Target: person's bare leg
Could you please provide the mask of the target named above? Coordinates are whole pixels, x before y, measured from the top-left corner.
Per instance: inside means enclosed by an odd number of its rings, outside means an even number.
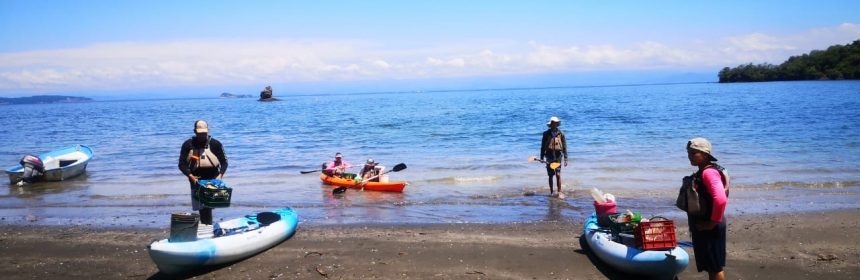
[[[548,182],[550,193],[551,196],[553,193],[553,176],[548,176]]]
[[[719,271],[721,272],[713,273],[709,272],[709,279],[712,280],[724,280],[725,278],[724,271]]]
[[[562,187],[561,176],[560,171],[557,171],[556,174],[557,185],[556,187],[559,194],[562,192]]]

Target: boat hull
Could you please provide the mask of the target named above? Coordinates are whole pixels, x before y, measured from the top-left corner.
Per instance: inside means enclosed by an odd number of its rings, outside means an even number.
[[[83,145],[76,145],[59,149],[39,155],[45,166],[45,171],[41,179],[43,181],[61,181],[75,177],[84,173],[89,162],[93,156],[93,151],[90,147]],[[17,183],[22,180],[24,167],[18,163],[18,165],[8,168],[5,171],[9,178],[11,184]]]
[[[404,181],[398,182],[367,182],[364,187],[365,190],[381,191],[392,192],[402,192],[405,187],[408,183]],[[336,177],[325,174],[321,174],[320,178],[324,184],[336,186],[346,187],[353,188],[361,188],[360,184],[355,183],[355,181]]]
[[[681,247],[676,247],[670,250],[643,250],[613,241],[609,232],[599,230],[596,214],[592,214],[585,223],[583,235],[592,252],[601,260],[610,266],[626,273],[647,276],[660,279],[672,279],[687,267],[689,260],[689,256]]]
[[[298,223],[298,215],[290,208],[282,208],[270,211],[280,215],[280,220],[267,225],[261,226],[255,229],[229,235],[203,239],[187,242],[168,242],[168,238],[153,242],[149,247],[149,255],[161,272],[168,274],[184,273],[203,266],[222,264],[240,260],[252,256],[268,249],[291,237],[296,231]],[[232,229],[242,226],[252,225],[256,222],[256,214],[214,224],[214,229]]]

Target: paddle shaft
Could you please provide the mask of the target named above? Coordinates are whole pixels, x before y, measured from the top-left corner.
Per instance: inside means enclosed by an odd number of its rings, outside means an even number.
[[[552,168],[555,169],[561,166],[561,163],[559,162],[548,162],[542,159],[538,159],[537,157],[533,156],[532,156],[528,159],[531,161],[537,161],[545,164],[549,164],[551,169]]]

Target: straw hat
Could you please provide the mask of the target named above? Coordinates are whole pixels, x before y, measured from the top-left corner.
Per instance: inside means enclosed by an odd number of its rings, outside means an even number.
[[[710,142],[704,138],[698,137],[689,140],[687,144],[687,149],[690,149],[706,153],[711,159],[711,161],[717,161],[719,160],[712,155],[712,146]]]

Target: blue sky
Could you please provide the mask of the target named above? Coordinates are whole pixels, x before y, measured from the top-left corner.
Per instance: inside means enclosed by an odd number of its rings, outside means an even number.
[[[209,95],[208,90],[252,93],[270,83],[283,92],[324,91],[426,90],[443,85],[466,87],[505,86],[549,86],[617,82],[639,82],[635,76],[675,76],[687,73],[713,73],[705,79],[715,80],[719,68],[746,63],[780,63],[790,56],[860,39],[860,1],[610,1],[546,1],[334,1],[319,3],[300,1],[26,1],[0,0],[0,96],[64,93],[93,93],[120,95],[132,92],[182,92],[185,88]],[[589,78],[615,75],[629,78],[611,81]]]

